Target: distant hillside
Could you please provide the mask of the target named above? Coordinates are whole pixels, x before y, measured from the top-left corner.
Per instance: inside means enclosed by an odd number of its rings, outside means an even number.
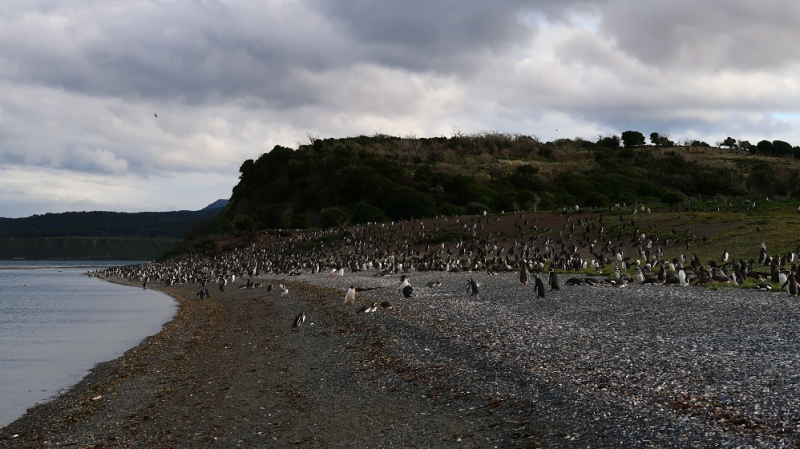
[[[606,207],[618,203],[645,203],[679,210],[686,207],[692,198],[741,198],[788,197],[800,193],[800,162],[792,152],[775,153],[737,148],[714,148],[702,142],[692,142],[690,146],[676,146],[669,140],[660,140],[659,146],[633,145],[620,148],[621,139],[616,136],[599,138],[597,142],[564,139],[544,143],[531,136],[489,133],[479,135],[430,138],[404,138],[382,135],[334,139],[312,139],[312,143],[293,149],[277,146],[257,159],[243,161],[240,180],[233,190],[230,204],[218,218],[216,230],[222,232],[272,228],[304,229],[400,219],[506,211],[551,210],[579,205],[583,207]]]
[[[153,212],[130,213],[114,212],[81,212],[51,213],[22,218],[0,218],[0,259],[64,259],[87,260],[150,260],[155,259],[172,250],[186,237],[190,238],[209,226],[216,215],[221,213],[228,200],[219,200],[199,211]]]
[[[115,237],[111,238],[97,237],[23,237],[21,238],[0,238],[0,259],[8,260],[13,259],[44,260],[128,260],[145,261],[154,260],[173,249],[180,243],[181,239]]]
[[[225,199],[220,199],[202,209],[203,210],[210,210],[215,209],[220,211],[226,207],[229,202],[229,200]]]
[[[22,218],[0,218],[0,237],[62,237],[85,236],[124,237],[183,238],[186,231],[199,221],[213,219],[223,208],[210,206],[199,211],[151,212],[132,213],[114,212],[80,212],[50,213]]]

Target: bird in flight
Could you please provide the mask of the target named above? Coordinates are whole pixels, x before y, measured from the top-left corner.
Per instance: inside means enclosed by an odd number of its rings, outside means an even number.
[[[157,118],[157,114],[154,114],[156,118]]]

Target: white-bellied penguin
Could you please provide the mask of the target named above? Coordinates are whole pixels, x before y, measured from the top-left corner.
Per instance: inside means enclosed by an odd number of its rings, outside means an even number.
[[[353,305],[355,304],[356,290],[354,286],[355,285],[351,285],[347,291],[344,299],[346,304],[350,304]]]

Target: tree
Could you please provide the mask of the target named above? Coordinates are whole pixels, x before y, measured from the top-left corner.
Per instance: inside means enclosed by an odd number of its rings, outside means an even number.
[[[600,147],[617,149],[620,147],[620,137],[616,135],[610,136],[601,136],[600,135],[596,145]]]
[[[655,132],[652,132],[649,137],[650,137],[650,139],[651,143],[657,147],[659,146],[659,141],[660,137],[659,133]]]
[[[729,136],[721,143],[721,146],[725,146],[732,150],[733,149],[737,147],[737,140]]]
[[[766,140],[762,140],[756,145],[757,151],[760,153],[772,154],[773,152],[773,146],[772,142]]]
[[[779,140],[775,140],[772,142],[774,154],[779,155],[784,155],[792,153],[792,146],[788,143],[784,141]]]
[[[635,131],[626,131],[621,134],[621,138],[624,146],[627,148],[629,147],[642,146],[645,144],[645,136],[641,132]]]
[[[339,207],[328,207],[330,208],[325,208],[320,211],[321,219],[321,226],[325,228],[332,227],[341,227],[346,225],[352,217],[346,209]]]
[[[676,144],[675,143],[669,139],[669,135],[658,136],[658,145],[656,146],[663,147],[672,147]]]

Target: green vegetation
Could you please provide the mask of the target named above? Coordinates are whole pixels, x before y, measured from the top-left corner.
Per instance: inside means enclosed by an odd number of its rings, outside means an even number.
[[[16,219],[0,218],[0,259],[12,259],[16,258],[39,260],[47,259],[74,260],[152,260],[176,249],[182,238],[194,239],[202,236],[222,208],[214,207],[196,211],[125,213],[107,212],[85,212],[51,213]]]
[[[124,237],[167,238],[178,239],[182,238],[195,227],[205,228],[220,211],[220,209],[206,209],[199,211],[151,212],[132,213],[110,212],[82,212],[50,213],[22,218],[0,218],[0,237],[74,237],[79,236],[102,237]]]
[[[748,143],[729,138],[714,148],[696,140],[679,147],[665,135],[650,133],[651,146],[646,145],[644,133],[627,131],[620,136],[600,136],[597,141],[563,139],[544,143],[534,137],[496,133],[429,138],[399,137],[382,135],[312,140],[296,149],[278,146],[254,160],[245,160],[240,169],[240,180],[233,190],[230,207],[218,217],[213,232],[251,231],[257,229],[299,229],[343,227],[349,224],[452,215],[564,209],[578,206],[600,208],[620,203],[645,203],[673,210],[686,210],[694,199],[715,199],[729,202],[752,198],[787,198],[800,192],[800,163],[789,146],[773,142],[756,153]]]
[[[178,245],[180,239],[158,238],[141,238],[119,237],[112,238],[94,237],[19,237],[17,238],[0,238],[0,259],[65,260],[153,260],[173,249]]]

